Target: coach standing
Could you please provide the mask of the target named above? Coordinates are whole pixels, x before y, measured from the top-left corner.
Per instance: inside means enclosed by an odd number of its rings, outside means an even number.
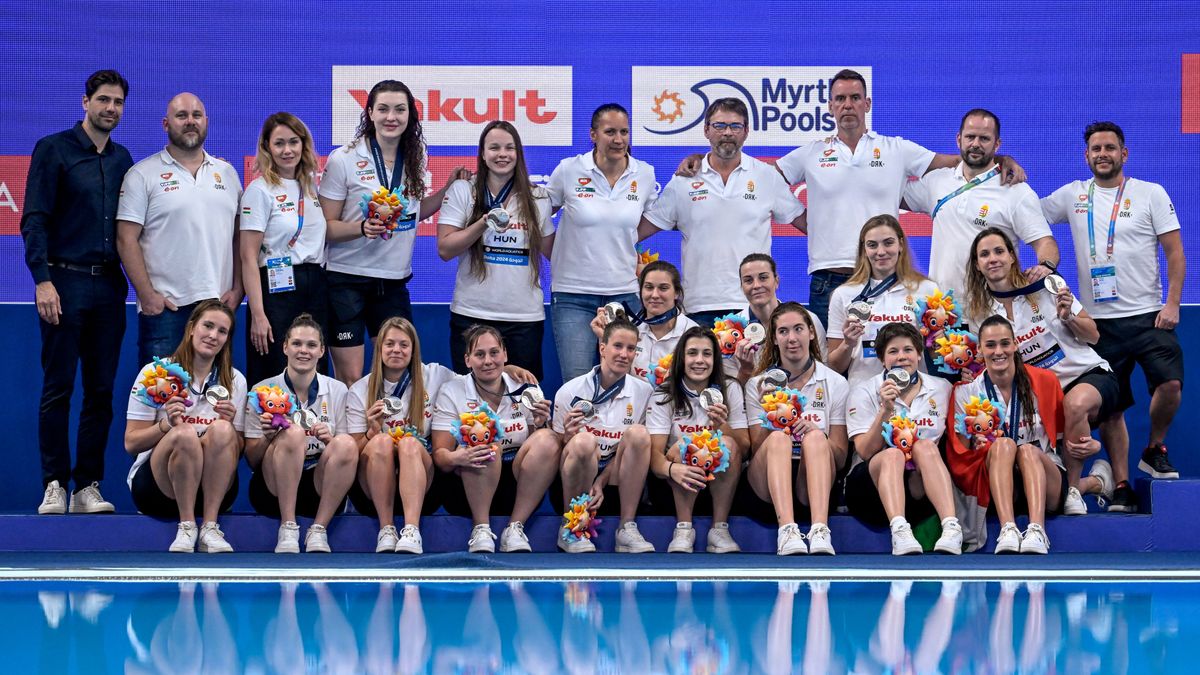
[[[69,503],[72,513],[113,512],[113,505],[103,499],[97,486],[104,474],[104,454],[112,417],[113,384],[126,323],[125,302],[128,288],[119,263],[114,229],[121,181],[133,162],[127,149],[109,138],[121,117],[129,83],[115,70],[100,70],[88,77],[82,102],[86,117],[71,129],[42,138],[36,145],[30,163],[21,225],[26,261],[36,285],[36,302],[42,338],[43,387],[39,408],[39,444],[45,490],[38,514],[63,514],[67,511],[66,486],[73,477],[75,488]],[[76,443],[76,464],[72,471],[68,433],[70,408],[77,363],[82,363],[83,402]]]

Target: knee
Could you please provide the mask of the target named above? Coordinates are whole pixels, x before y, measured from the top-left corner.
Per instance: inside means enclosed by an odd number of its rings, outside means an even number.
[[[940,459],[940,454],[936,445],[930,441],[925,439],[920,439],[914,445],[912,454],[915,460],[924,462]]]
[[[623,435],[623,439],[626,444],[626,448],[630,450],[641,451],[649,449],[650,441],[650,436],[645,426],[638,424],[627,428]]]
[[[1030,444],[1022,444],[1016,448],[1017,457],[1022,461],[1040,461],[1041,450]]]
[[[597,452],[597,444],[594,436],[585,432],[581,432],[572,437],[563,449],[564,461],[572,463],[583,462],[596,458]]]
[[[790,458],[793,453],[791,437],[779,431],[774,431],[764,440],[759,452],[766,452],[767,459],[773,459]]]
[[[1092,411],[1093,406],[1086,396],[1080,395],[1068,396],[1064,399],[1064,412],[1066,417],[1070,419],[1086,419]],[[1071,393],[1075,394],[1076,390]]]
[[[902,470],[906,461],[902,450],[894,447],[885,447],[877,453],[870,463],[883,469]]]
[[[210,424],[205,434],[213,440],[209,442],[222,446],[227,446],[232,444],[236,440],[237,432],[231,423],[223,418],[219,418]]]
[[[323,453],[327,458],[327,464],[339,466],[355,465],[357,461],[356,445],[350,436],[343,434],[339,434],[332,439],[325,449]]]
[[[988,465],[1002,464],[1011,465],[1016,457],[1017,448],[1014,441],[1009,437],[996,439],[990,447],[988,451]]]
[[[376,462],[390,462],[396,451],[397,445],[390,436],[385,433],[381,433],[367,442],[363,449],[362,453],[369,461]]]
[[[417,439],[411,436],[402,438],[396,445],[395,451],[400,461],[405,463],[420,462],[426,453],[424,445]],[[388,455],[390,458],[391,448],[387,448]]]
[[[308,439],[303,429],[298,424],[292,424],[287,428],[279,431],[274,441],[277,450],[282,450],[289,454],[300,453],[304,452],[308,443]]]
[[[1170,399],[1177,399],[1181,397],[1182,391],[1182,386],[1180,380],[1169,380],[1159,385],[1155,388],[1154,395],[1159,396],[1163,396]]]

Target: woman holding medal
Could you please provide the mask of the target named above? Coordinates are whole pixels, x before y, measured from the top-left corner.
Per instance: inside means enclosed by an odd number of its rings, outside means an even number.
[[[835,554],[827,524],[832,487],[836,472],[845,462],[847,454],[846,405],[849,389],[845,379],[822,363],[813,321],[807,310],[799,303],[783,302],[772,312],[768,325],[768,338],[760,356],[758,371],[746,384],[745,395],[752,453],[746,479],[760,502],[772,505],[779,528],[777,536],[777,554],[784,555],[803,553]],[[812,523],[807,537],[799,531],[794,514],[797,502],[808,505]],[[764,398],[768,396],[781,400],[771,402],[771,409],[764,411]],[[797,392],[804,400],[798,401],[788,393]]]
[[[837,371],[846,373],[850,386],[854,387],[879,374],[883,366],[874,346],[875,335],[882,326],[892,322],[903,322],[918,326],[917,299],[929,296],[938,290],[937,285],[913,267],[911,249],[897,218],[884,214],[869,218],[860,230],[856,265],[850,279],[832,292],[829,308],[829,366]]]
[[[893,555],[921,554],[922,546],[914,536],[910,523],[918,523],[935,513],[940,517],[942,533],[933,550],[958,556],[962,551],[963,531],[956,517],[951,477],[937,445],[945,431],[947,413],[950,406],[951,385],[946,380],[922,374],[917,370],[923,359],[924,339],[915,326],[906,322],[892,322],[879,329],[874,343],[885,372],[865,380],[851,391],[847,429],[858,459],[846,478],[846,502],[853,516],[872,526],[890,525]]]
[[[318,202],[315,181],[317,162],[310,132],[303,122],[290,113],[280,112],[269,116],[263,124],[257,148],[256,167],[261,175],[248,185],[241,199],[240,237],[243,283],[246,290],[250,327],[246,333],[247,373],[249,380],[258,381],[282,370],[287,363],[278,340],[297,314],[308,312],[319,325],[326,326],[329,301],[325,275],[325,217]]]
[[[1013,325],[1001,315],[991,315],[979,327],[979,344],[986,370],[972,381],[955,386],[953,416],[966,413],[966,406],[973,397],[1001,402],[1005,407],[1002,435],[991,442],[974,435],[967,437],[960,432],[951,434],[947,455],[950,470],[958,487],[965,493],[976,497],[980,506],[995,512],[1002,524],[993,552],[1047,554],[1050,544],[1044,528],[1046,513],[1061,513],[1069,490],[1066,471],[1057,449],[1065,423],[1062,388],[1053,372],[1026,365],[1021,355]],[[1029,524],[1023,535],[1017,527],[1014,518],[1018,512],[1029,516]],[[1103,459],[1095,463],[1103,467],[1102,475],[1111,483],[1111,469]],[[1090,475],[1085,482],[1099,484],[1101,478]]]
[[[551,416],[550,404],[534,385],[524,384],[505,371],[508,357],[500,330],[488,325],[473,325],[463,337],[465,364],[470,374],[444,383],[437,395],[432,424],[433,458],[439,469],[458,478],[446,474],[441,492],[445,509],[453,515],[469,515],[475,523],[468,544],[469,552],[495,552],[495,537],[488,523],[492,511],[511,511],[510,521],[500,536],[500,552],[531,552],[523,525],[542,500],[556,474],[560,453],[558,437],[545,427]]]
[[[1100,336],[1095,324],[1060,276],[1053,275],[1031,283],[1022,271],[1012,242],[1004,232],[996,228],[986,228],[975,237],[966,271],[966,308],[972,325],[981,325],[983,319],[999,313],[1012,323],[1022,357],[1028,365],[1053,371],[1063,388],[1065,417],[1064,442],[1066,450],[1064,458],[1069,486],[1063,512],[1067,515],[1083,515],[1088,513],[1081,494],[1095,490],[1110,500],[1114,487],[1106,475],[1104,465],[1093,465],[1090,480],[1081,483],[1083,460],[1099,452],[1101,444],[1090,435],[1090,429],[1122,414],[1119,408],[1119,383],[1106,361],[1091,348]],[[1127,446],[1107,448],[1111,463],[1127,466]]]
[[[384,319],[394,316],[413,317],[407,284],[412,275],[411,265],[418,223],[438,211],[450,182],[470,175],[464,168],[455,167],[442,189],[425,197],[426,149],[413,95],[407,86],[396,80],[382,80],[371,88],[353,141],[329,154],[320,185],[321,208],[327,224],[327,271],[331,348],[336,377],[347,386],[362,377],[364,360],[363,345],[366,336],[375,336]],[[364,205],[379,189],[395,195],[397,207],[390,217],[364,217]]]
[[[294,409],[289,420],[273,420],[272,414],[251,408],[248,414],[258,418],[245,426],[246,458],[253,472],[249,492],[251,504],[258,513],[281,520],[275,553],[299,553],[299,527],[296,521],[297,514],[314,519],[305,536],[305,550],[309,552],[330,552],[326,527],[342,506],[346,495],[354,480],[358,454],[355,440],[345,433],[345,402],[347,389],[342,383],[317,372],[318,364],[326,352],[321,327],[306,313],[294,319],[284,336],[284,352],[288,364],[282,373],[258,383],[250,393],[252,403],[261,400],[261,391],[271,389],[277,397],[290,396]]]
[[[531,184],[520,138],[515,126],[502,120],[486,124],[480,138],[475,180],[459,180],[449,187],[438,224],[438,254],[444,261],[459,258],[450,318],[450,345],[452,355],[467,352],[462,335],[477,323],[494,327],[512,347],[511,362],[534,373],[537,378],[542,378],[542,344],[545,318],[544,297],[540,281],[541,257],[549,254],[554,225],[550,218],[550,193]],[[456,364],[455,371],[466,374],[466,364]]]
[[[757,365],[757,356],[766,337],[765,324],[781,301],[777,295],[780,284],[776,261],[771,255],[763,253],[753,253],[746,256],[739,265],[739,276],[742,290],[749,307],[738,314],[746,321],[745,337],[737,342],[733,357],[725,360],[725,372],[728,377],[735,378],[743,385],[752,376]],[[821,350],[822,358],[827,359],[828,349],[825,329],[816,315],[809,311]],[[757,323],[758,328],[750,328]]]
[[[129,398],[124,446],[136,458],[127,478],[137,511],[158,518],[180,518],[176,537],[168,550],[175,552],[194,552],[199,541],[199,551],[215,553],[232,551],[217,523],[218,513],[229,510],[237,493],[237,464],[241,452],[246,380],[232,365],[233,312],[218,300],[201,301],[186,323],[183,339],[170,360],[192,377],[184,396],[173,395],[157,408],[147,404],[145,397],[136,395],[147,385],[142,375]],[[194,507],[199,501],[204,524],[197,531]],[[155,363],[150,363],[139,372],[155,371]]]
[[[706,550],[712,553],[739,552],[740,548],[730,535],[728,518],[741,471],[744,451],[750,445],[741,386],[735,381],[727,380],[720,366],[720,348],[714,333],[694,325],[682,335],[675,349],[669,372],[663,383],[652,395],[646,425],[651,441],[651,471],[659,480],[650,481],[651,501],[662,506],[673,500],[677,522],[668,552],[693,552],[695,540],[692,518],[698,493],[704,488],[711,497],[712,528],[708,531]],[[723,436],[719,446],[706,439],[698,443],[695,438],[717,433]],[[717,458],[712,451],[715,446],[724,456]]]

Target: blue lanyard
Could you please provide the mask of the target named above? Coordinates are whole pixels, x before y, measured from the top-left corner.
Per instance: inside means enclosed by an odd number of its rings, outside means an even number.
[[[600,367],[596,366],[592,373],[593,389],[593,396],[590,401],[597,408],[601,405],[616,397],[622,390],[625,384],[625,377],[623,376],[613,385],[607,389],[601,391],[600,376]],[[571,404],[572,406],[584,398],[574,397]]]
[[[378,183],[390,192],[399,186],[403,171],[403,153],[401,148],[397,148],[393,174],[389,179],[381,149],[375,138],[369,140],[370,147],[376,170]]]
[[[303,407],[307,408],[311,407],[317,398],[319,390],[319,374],[314,374],[313,379],[310,383],[308,390],[308,397]],[[295,397],[295,388],[288,375],[285,368],[283,376],[285,384]]]
[[[1124,188],[1127,180],[1123,176],[1114,201],[1110,219],[1107,240],[1107,259],[1111,260],[1113,254],[1115,234],[1115,229]],[[1091,258],[1095,260],[1097,256],[1094,230],[1093,213],[1095,181],[1094,178],[1089,185],[1087,203],[1087,217],[1089,241]]]
[[[507,199],[513,187],[513,180],[511,177],[496,196],[491,195],[490,189],[485,188],[486,203],[489,210],[502,206]]]
[[[399,399],[403,396],[410,384],[411,380],[411,373],[409,370],[405,370],[399,381],[393,389],[392,396]]]
[[[872,287],[870,278],[868,279],[862,290],[851,302],[855,302],[874,299],[892,287],[898,280],[898,274],[894,272],[890,276],[883,280],[876,286]]]
[[[1018,442],[1020,409],[1020,404],[1017,392],[1016,378],[1014,372],[1014,378],[1011,387],[1009,406],[1009,419],[1004,428],[1005,434],[1015,442]],[[985,389],[989,398],[995,401],[1001,401],[997,395],[996,389],[991,380],[989,374],[984,370],[984,383]]]
[[[216,364],[214,363],[206,380],[203,386],[199,392],[194,392],[202,395],[207,392],[210,387],[217,383],[218,373]]]
[[[298,225],[295,233],[287,245],[289,249],[293,248],[297,242],[301,234],[304,225],[305,193],[303,185],[300,185],[298,205],[297,207],[298,219]]]
[[[519,398],[523,392],[537,385],[530,383],[523,383],[515,389],[504,394],[504,396],[509,398],[515,402],[519,401]]]
[[[648,318],[644,309],[636,313],[631,313],[625,303],[622,303],[626,310],[626,315],[635,326],[643,324],[652,326],[662,324],[677,317],[679,310],[677,306],[662,314]]]
[[[990,171],[967,182],[948,195],[939,200],[933,209],[930,215],[931,219],[935,218],[939,210],[947,203],[956,197],[972,189],[998,175],[1000,169],[996,167]]]
[[[1004,299],[1028,295],[1045,289],[1045,280],[1041,279],[1022,287],[1006,291],[994,290],[989,287],[988,292],[994,297],[998,299]]]

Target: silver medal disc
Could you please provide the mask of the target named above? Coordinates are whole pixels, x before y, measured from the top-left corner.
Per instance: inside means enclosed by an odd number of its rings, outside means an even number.
[[[221,385],[213,385],[205,390],[204,397],[209,404],[214,406],[221,402],[230,400],[231,395],[228,389]]]
[[[491,230],[498,233],[505,232],[510,227],[511,221],[510,215],[503,207],[497,207],[489,211],[486,217],[486,225]]]
[[[532,411],[536,405],[545,399],[543,391],[538,386],[533,386],[526,389],[521,393],[520,400],[521,404],[528,410]]]
[[[895,367],[888,370],[884,377],[895,384],[902,390],[907,388],[912,383],[912,376],[908,371],[901,367]]]
[[[291,421],[307,431],[312,429],[320,420],[316,413],[311,410],[305,409],[299,409],[292,413]]]
[[[585,400],[579,400],[571,407],[574,409],[581,410],[584,420],[590,420],[595,414],[595,406],[591,401]]]
[[[603,311],[608,322],[612,322],[618,318],[626,318],[627,316],[624,306],[618,302],[610,302],[604,306]]]
[[[847,309],[847,314],[852,317],[864,322],[870,319],[872,315],[872,307],[871,303],[864,301],[851,302]]]
[[[398,414],[402,411],[402,403],[401,399],[393,396],[389,396],[382,399],[384,415],[388,417]]]
[[[777,389],[786,387],[789,379],[786,372],[777,368],[772,368],[765,372],[759,384],[759,392],[760,396],[774,391]]]
[[[755,345],[763,343],[766,338],[766,328],[760,323],[749,323],[744,330],[744,336],[746,340]]]
[[[1044,278],[1044,287],[1051,293],[1057,295],[1069,288],[1065,280],[1060,276],[1056,274],[1050,274]]]
[[[714,387],[709,387],[700,392],[698,398],[702,408],[707,409],[715,404],[724,404],[724,397],[721,391]]]

